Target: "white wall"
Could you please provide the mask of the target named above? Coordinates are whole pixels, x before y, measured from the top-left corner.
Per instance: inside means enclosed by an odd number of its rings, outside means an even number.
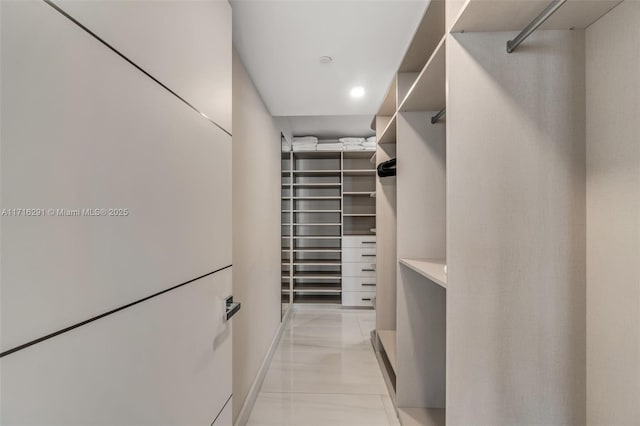
[[[233,229],[234,295],[243,305],[243,312],[234,321],[234,367],[233,372],[234,394],[233,402],[234,418],[238,415],[280,323],[280,269],[281,257],[280,238],[281,234],[280,185],[280,131],[259,95],[238,55],[234,50],[233,59]]]
[[[586,30],[587,148],[587,420],[589,425],[640,425],[640,160],[640,1],[626,0]]]
[[[230,327],[221,325],[222,298],[231,291],[229,269],[209,276],[204,284],[196,281],[133,306],[126,305],[231,265],[231,137],[57,10],[43,1],[2,1],[2,13],[2,124],[2,208],[127,208],[126,217],[2,217],[1,348],[3,352],[80,323],[77,328],[2,357],[2,424],[157,424],[163,418],[181,422],[211,423],[229,396],[231,377],[214,370],[217,362],[230,363]],[[157,47],[202,14],[202,7],[187,2],[165,33],[161,24],[166,11],[155,2],[136,2],[145,12],[145,22],[137,14],[139,26],[155,21],[156,38],[145,41],[149,56]],[[210,29],[210,35],[193,44],[178,42],[183,50],[196,49],[200,55],[214,44],[227,45],[228,54],[215,57],[216,69],[231,68],[230,26]],[[117,44],[138,36],[115,19],[99,20],[106,43],[118,32]],[[163,61],[147,61],[148,73],[163,76],[170,66]],[[183,66],[181,72],[185,80],[191,75],[215,75],[217,71]],[[198,375],[217,378],[216,386],[202,382]],[[88,323],[83,322],[119,308],[117,312]],[[101,2],[102,12],[121,3]],[[231,19],[228,3],[220,16]],[[200,291],[186,290],[195,285]]]

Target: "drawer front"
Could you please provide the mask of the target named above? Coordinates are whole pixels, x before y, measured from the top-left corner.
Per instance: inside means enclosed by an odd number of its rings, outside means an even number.
[[[376,264],[371,262],[359,262],[355,263],[343,263],[342,268],[342,277],[359,277],[376,278]]]
[[[376,243],[376,236],[342,236],[342,244],[343,248],[371,247],[375,247]]]
[[[354,291],[360,292],[365,291],[375,291],[376,287],[376,278],[354,277],[345,277],[342,281],[342,290],[347,292]]]
[[[363,307],[373,307],[373,303],[372,301],[375,296],[375,291],[368,291],[364,292],[360,291],[356,292],[348,292],[342,291],[342,306]]]
[[[342,255],[342,262],[376,262],[376,248],[374,247],[370,248],[344,248]]]

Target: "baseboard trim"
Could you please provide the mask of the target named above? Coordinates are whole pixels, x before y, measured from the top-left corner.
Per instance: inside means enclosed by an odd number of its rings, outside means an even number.
[[[284,316],[267,352],[258,372],[253,382],[236,420],[233,426],[245,426],[247,423],[263,382],[265,378],[274,354],[291,315],[292,309],[289,309]]]

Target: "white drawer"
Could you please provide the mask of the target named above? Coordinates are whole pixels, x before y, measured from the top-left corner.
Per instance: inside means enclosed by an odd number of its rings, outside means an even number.
[[[348,292],[342,291],[342,305],[345,306],[369,307],[373,307],[372,300],[375,296],[375,291],[368,291],[364,292],[360,291],[356,292]]]
[[[347,248],[343,249],[342,258],[342,262],[376,262],[376,248],[374,247],[370,248]]]
[[[342,291],[375,291],[376,287],[376,278],[356,277],[345,277],[342,281]]]
[[[367,262],[365,263],[361,262],[353,263],[343,263],[342,268],[342,277],[367,277],[376,278],[376,264],[371,262]]]
[[[376,236],[342,236],[342,248],[357,247],[375,247],[376,243]]]

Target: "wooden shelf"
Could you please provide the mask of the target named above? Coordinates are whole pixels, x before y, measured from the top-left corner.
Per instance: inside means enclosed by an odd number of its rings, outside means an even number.
[[[377,215],[374,213],[370,213],[372,214],[343,214],[344,217],[374,217]]]
[[[376,164],[376,157],[377,153],[374,153],[369,160],[370,163],[374,165]]]
[[[310,287],[305,287],[301,288],[297,287],[294,287],[293,292],[298,293],[316,293],[314,294],[320,293],[341,294],[341,289],[339,288],[316,287],[314,287],[308,286]]]
[[[355,169],[351,170],[345,170],[342,172],[346,175],[368,174],[369,174],[377,172],[376,171],[376,169]]]
[[[395,144],[396,140],[396,133],[397,113],[394,113],[391,119],[385,128],[382,132],[380,137],[378,140],[378,144]]]
[[[295,170],[294,169],[293,174],[304,175],[317,175],[336,174],[340,174],[342,170]]]
[[[325,210],[313,209],[311,210],[294,210],[291,212],[296,213],[341,213],[341,210]]]
[[[373,191],[366,191],[364,192],[343,192],[343,195],[356,196],[371,196],[371,194],[375,194],[375,192]]]
[[[341,266],[342,264],[340,260],[299,260],[293,262],[293,265],[300,266]]]
[[[295,187],[339,187],[343,184],[339,183],[293,183],[294,188]]]
[[[394,372],[397,373],[396,341],[396,330],[378,330],[377,333],[385,352],[388,359]]]
[[[339,196],[302,196],[298,197],[293,197],[294,200],[339,200],[342,198]]]
[[[447,276],[444,272],[444,267],[446,263],[444,260],[408,259],[400,259],[400,263],[411,269],[446,289],[447,283]]]
[[[343,224],[339,223],[296,223],[292,225],[295,226],[340,226]]]
[[[401,423],[404,426],[445,426],[445,408],[411,408],[399,407],[398,410]]]
[[[395,76],[392,81],[381,105],[376,115],[383,116],[391,116],[396,110],[396,81]],[[375,124],[375,117],[374,122]]]
[[[437,111],[443,108],[446,104],[445,81],[445,43],[446,37],[442,37],[433,54],[424,67],[407,93],[399,108],[400,111]]]
[[[342,250],[338,248],[317,247],[305,247],[303,248],[296,248],[292,249],[292,251],[297,252],[341,252]]]
[[[467,0],[462,7],[449,32],[483,32],[520,31],[528,25],[549,4],[549,0],[531,0],[525,1],[497,0]],[[584,29],[601,17],[618,4],[620,0],[569,0],[562,6],[542,24],[539,30],[568,30],[572,28]],[[505,37],[505,46],[507,41],[509,37]]]
[[[398,72],[402,73],[411,72],[418,72],[422,69],[429,58],[445,32],[445,1],[436,1],[430,2],[416,31],[412,41],[407,50],[400,66]]]
[[[341,280],[342,278],[341,272],[333,273],[335,272],[328,273],[324,273],[315,271],[313,272],[298,272],[293,275],[294,280],[297,279],[305,279],[322,280],[326,279],[333,280]]]
[[[317,236],[311,235],[305,235],[299,236],[297,235],[292,237],[295,239],[341,239],[340,235],[315,235]]]

